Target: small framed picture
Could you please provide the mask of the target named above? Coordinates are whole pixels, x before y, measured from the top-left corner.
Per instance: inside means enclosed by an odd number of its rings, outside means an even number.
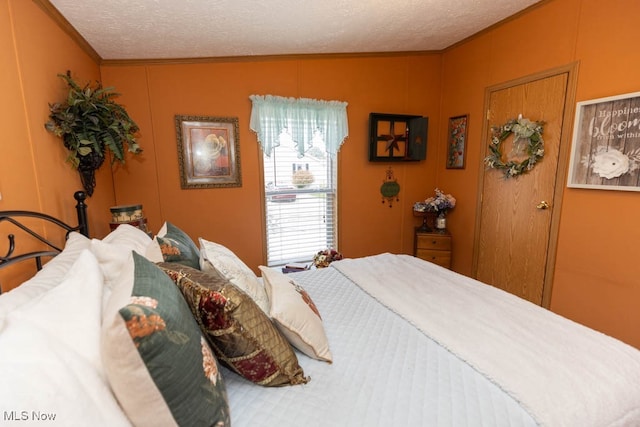
[[[466,147],[466,143],[468,124],[468,115],[450,117],[448,128],[447,160],[446,167],[449,169],[465,169]]]
[[[626,94],[578,102],[574,124],[571,154],[569,168],[568,187],[591,189],[633,191],[640,191],[640,92]]]
[[[175,115],[175,117],[181,185],[182,189],[226,187],[241,187],[238,118]]]

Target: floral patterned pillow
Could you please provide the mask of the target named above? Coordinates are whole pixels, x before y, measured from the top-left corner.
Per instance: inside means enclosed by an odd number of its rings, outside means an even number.
[[[147,425],[152,426],[165,424],[215,426],[219,427],[229,425],[230,421],[227,393],[217,362],[210,347],[195,321],[187,304],[172,280],[155,265],[133,251],[130,261],[125,266],[105,310],[103,321],[102,344],[103,359],[108,378],[115,395],[129,418],[137,426]]]
[[[268,267],[260,266],[265,287],[270,300],[270,316],[280,331],[292,345],[310,357],[331,363],[333,358],[320,314],[315,304],[309,295],[304,289],[288,276],[278,271]]]
[[[226,247],[220,244],[199,238],[200,248],[200,269],[204,271],[213,271],[222,276],[236,286],[249,295],[260,308],[268,315],[269,313],[269,301],[264,287],[253,272],[236,254]]]
[[[197,246],[187,234],[179,228],[168,222],[165,223],[154,240],[158,243],[164,262],[177,262],[195,268],[199,268],[200,256],[199,250]]]
[[[160,268],[166,272],[180,288],[196,319],[220,361],[250,381],[265,386],[276,386],[302,384],[308,381],[299,365],[294,351],[285,338],[281,335],[267,316],[248,295],[221,276],[213,272],[204,272],[174,263],[159,263]]]

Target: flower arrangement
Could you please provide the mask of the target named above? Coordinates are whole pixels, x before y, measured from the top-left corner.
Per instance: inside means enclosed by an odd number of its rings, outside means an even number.
[[[456,199],[450,194],[443,193],[440,189],[436,188],[435,191],[435,195],[428,198],[423,201],[414,203],[413,211],[422,213],[427,212],[434,212],[438,214],[446,214],[449,210],[454,208],[456,204]]]
[[[343,259],[343,255],[339,252],[334,249],[329,248],[324,250],[319,251],[313,258],[313,263],[316,268],[323,268],[328,267],[330,263],[334,261],[338,261]]]

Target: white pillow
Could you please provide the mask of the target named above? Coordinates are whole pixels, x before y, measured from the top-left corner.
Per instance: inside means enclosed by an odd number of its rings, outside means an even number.
[[[119,276],[123,266],[130,256],[131,251],[135,251],[141,255],[145,256],[153,241],[146,233],[138,228],[127,224],[122,224],[102,240],[94,239],[91,240],[91,250],[97,258],[101,268],[105,277],[105,284],[107,288],[112,289],[114,283]]]
[[[90,246],[90,240],[82,234],[73,231],[69,235],[62,252],[47,262],[39,272],[30,279],[24,282],[19,286],[7,292],[0,295],[0,318],[8,313],[12,310],[30,301],[54,287],[58,285],[82,252]]]
[[[145,258],[154,263],[164,262],[164,257],[162,253],[161,249],[156,237],[154,237],[152,243],[148,246],[145,254]]]
[[[4,421],[11,421],[6,418],[11,416],[18,425],[25,421],[34,422],[41,416],[55,417],[55,424],[69,426],[129,426],[130,422],[120,408],[106,381],[100,355],[100,341],[102,286],[102,276],[96,258],[86,249],[79,256],[59,285],[9,313],[5,319],[4,328],[0,334],[0,377],[5,386],[0,388],[0,401],[6,409]]]
[[[139,228],[126,224],[122,224],[102,239],[103,242],[108,243],[115,243],[130,246],[132,250],[136,250],[140,253],[137,249],[144,251],[151,242],[151,237]],[[144,252],[142,252],[143,256]]]
[[[280,331],[292,345],[310,357],[332,363],[332,356],[326,334],[319,311],[306,291],[287,275],[268,267],[258,266],[262,273],[263,282],[270,301],[270,316]]]
[[[105,278],[105,283],[108,288],[112,288],[112,284],[116,281],[124,264],[127,260],[132,251],[136,252],[144,256],[152,242],[151,238],[139,229],[126,224],[120,226],[102,240],[94,239],[91,240],[91,251],[97,258]],[[124,231],[114,235],[120,229]],[[134,230],[138,230],[141,234],[138,233]]]
[[[230,250],[222,245],[199,238],[200,250],[200,269],[203,271],[214,270],[234,285],[249,295],[265,314],[269,315],[269,301],[264,287],[250,268],[238,257]]]

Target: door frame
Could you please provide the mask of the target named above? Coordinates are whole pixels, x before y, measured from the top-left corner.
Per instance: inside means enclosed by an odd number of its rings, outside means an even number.
[[[542,296],[542,307],[549,309],[551,302],[560,218],[564,190],[566,183],[574,114],[575,114],[577,79],[579,62],[574,62],[569,64],[502,83],[487,87],[484,96],[484,117],[482,131],[480,165],[479,169],[473,253],[472,277],[477,278],[483,193],[485,170],[484,159],[487,154],[487,137],[489,130],[489,107],[490,105],[491,93],[562,74],[567,74],[567,84],[559,147],[558,160],[551,217]]]

